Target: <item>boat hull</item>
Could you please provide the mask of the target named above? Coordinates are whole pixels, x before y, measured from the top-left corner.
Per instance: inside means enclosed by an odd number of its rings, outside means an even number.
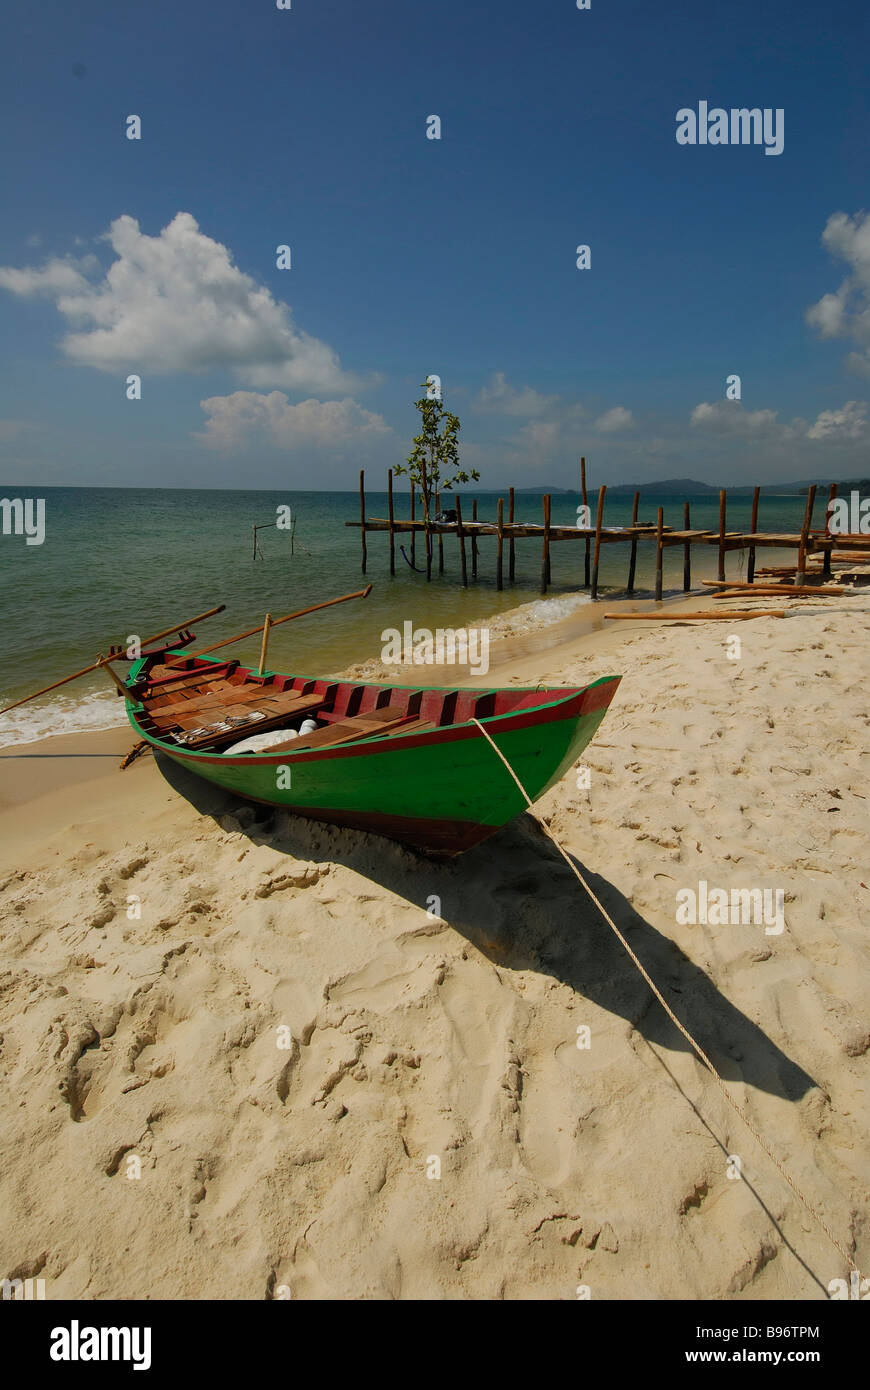
[[[169,759],[210,782],[242,797],[281,807],[310,819],[377,833],[414,848],[438,855],[456,855],[485,839],[527,808],[523,795],[479,728],[471,722],[420,732],[365,739],[348,745],[296,753],[280,752],[227,757],[217,753],[186,751],[149,735],[138,723],[135,706],[128,700],[128,713],[133,727]],[[567,691],[564,698],[538,707],[480,720],[534,801],[565,774],[595,734],[620,681],[613,676],[580,690]]]

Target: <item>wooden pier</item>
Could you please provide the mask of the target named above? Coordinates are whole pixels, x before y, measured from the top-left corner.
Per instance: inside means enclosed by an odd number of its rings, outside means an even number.
[[[662,507],[658,507],[656,521],[638,521],[641,491],[634,492],[631,524],[624,526],[607,526],[604,521],[607,486],[599,487],[594,524],[584,527],[552,524],[550,494],[543,495],[542,523],[515,521],[515,488],[509,488],[507,521],[504,497],[498,497],[494,521],[478,518],[478,498],[473,498],[471,519],[463,518],[461,495],[452,497],[456,521],[427,521],[417,516],[415,490],[411,484],[409,518],[400,520],[395,514],[392,470],[388,470],[388,517],[367,517],[364,470],[360,472],[360,520],[344,523],[360,529],[363,573],[368,569],[367,535],[376,532],[388,533],[390,574],[395,575],[396,535],[410,535],[411,565],[415,565],[417,536],[422,534],[430,574],[434,540],[437,536],[439,574],[444,571],[444,537],[457,537],[462,586],[469,584],[466,542],[470,542],[472,582],[478,578],[480,540],[495,538],[497,590],[504,588],[504,547],[508,545],[508,579],[515,582],[515,544],[523,540],[538,540],[541,546],[540,592],[546,593],[551,581],[551,547],[558,542],[582,541],[584,552],[583,586],[598,598],[601,546],[622,544],[628,546],[627,593],[634,593],[639,543],[655,547],[655,598],[662,597],[664,551],[677,545],[683,549],[683,591],[691,590],[691,548],[699,544],[717,548],[717,581],[725,581],[726,556],[733,551],[748,552],[747,581],[752,585],[756,570],[756,551],[760,549],[790,549],[796,551],[796,564],[759,571],[769,585],[772,573],[782,580],[795,575],[799,585],[809,576],[829,577],[833,565],[870,563],[870,536],[833,535],[811,527],[818,486],[809,488],[801,530],[793,533],[759,531],[758,520],[761,487],[754,488],[749,532],[727,529],[727,490],[720,490],[718,527],[711,529],[692,528],[689,501],[683,502],[683,525],[679,530],[664,524]],[[585,458],[581,460],[581,494],[584,507],[588,508]],[[836,494],[836,484],[830,486],[825,515]],[[441,507],[436,498],[436,516]]]

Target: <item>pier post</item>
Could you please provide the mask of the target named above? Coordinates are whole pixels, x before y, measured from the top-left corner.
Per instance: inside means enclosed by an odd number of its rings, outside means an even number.
[[[476,530],[472,534],[471,544],[472,560],[472,579],[476,581],[478,570],[478,544]],[[472,520],[477,523],[478,517],[478,499],[475,497],[472,502]]]
[[[391,576],[395,576],[395,543],[394,520],[393,475],[393,469],[388,469],[388,505],[390,572]]]
[[[795,582],[800,585],[805,583],[806,571],[806,547],[811,528],[817,485],[813,484],[809,488],[804,518],[801,531],[798,556],[798,569]]]
[[[462,523],[461,497],[457,493],[456,500],[456,505],[458,528],[458,535],[460,551],[461,571],[461,580],[463,587],[468,587],[466,550],[465,541],[465,534]]]
[[[413,522],[416,518],[416,508],[415,485],[412,481],[410,487],[410,520]],[[412,527],[410,535],[410,547],[411,565],[415,567],[416,555],[416,530]]]
[[[657,511],[656,544],[655,599],[660,602],[662,598],[663,568],[663,546],[662,542],[663,532],[663,507],[659,507]]]
[[[754,488],[750,530],[751,534],[757,534],[760,491],[760,486]],[[756,556],[755,545],[750,545],[749,550],[747,568],[747,579],[748,583],[754,583]]]
[[[632,535],[631,542],[629,568],[627,584],[627,593],[634,593],[638,542],[637,535]],[[633,498],[632,521],[632,528],[637,526],[640,492],[636,490]]]
[[[594,552],[592,566],[591,589],[591,597],[596,600],[598,587],[599,563],[604,504],[606,485],[601,485],[599,490],[596,519]]]
[[[833,502],[837,496],[837,483],[834,482],[830,484],[828,499],[826,504],[825,517],[825,531],[826,535],[830,535],[829,527],[830,517]],[[833,546],[829,546],[824,550],[822,572],[825,577],[831,577],[831,559]]]
[[[543,498],[544,529],[541,576],[541,592],[546,593],[551,578],[550,563],[550,530],[551,508],[551,497],[548,493]]]
[[[504,499],[500,497],[498,500],[497,519],[497,567],[496,574],[497,590],[501,591],[503,588],[503,534],[504,512]]]
[[[723,488],[719,493],[719,536],[718,559],[718,569],[717,578],[719,582],[725,582],[725,564],[726,544],[725,540],[726,528],[726,492]]]
[[[585,455],[580,459],[581,473],[581,488],[582,502],[584,507],[588,507],[588,499],[586,473],[586,464]],[[590,541],[587,535],[585,542],[584,587],[590,588]]]
[[[359,485],[360,495],[361,547],[362,545],[362,573],[366,574],[367,564],[366,521],[365,490],[364,483],[364,470],[360,470],[360,481]]]
[[[691,542],[687,539],[684,544],[684,557],[683,586],[684,592],[688,592],[691,587]],[[688,531],[691,529],[690,512],[690,502],[685,500],[683,510],[683,516],[684,530]]]
[[[515,542],[512,530],[509,537],[509,579],[512,584],[515,578]],[[512,528],[515,518],[515,487],[509,487],[508,514],[508,521]]]
[[[438,537],[439,563],[439,574],[444,572],[444,556],[443,535],[439,530]],[[440,514],[441,508],[441,499],[440,492],[436,492],[435,496],[436,518]]]

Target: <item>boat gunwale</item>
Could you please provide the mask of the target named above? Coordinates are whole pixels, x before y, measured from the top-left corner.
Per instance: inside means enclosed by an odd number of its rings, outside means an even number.
[[[152,746],[172,757],[192,761],[219,762],[228,766],[268,765],[270,759],[276,763],[317,761],[328,757],[351,756],[359,752],[376,752],[379,746],[386,748],[394,746],[401,739],[421,739],[427,742],[437,741],[446,735],[467,736],[475,727],[472,719],[424,730],[397,730],[393,733],[365,733],[340,745],[327,745],[321,748],[275,751],[270,749],[235,755],[207,749],[195,750],[156,737],[141,726],[137,714],[148,712],[143,701],[134,701],[132,691],[125,701],[128,718],[134,729]],[[602,676],[586,686],[545,687],[559,693],[557,698],[543,701],[537,705],[480,717],[480,725],[497,725],[510,720],[515,727],[522,728],[542,721],[527,718],[571,702],[602,685],[621,682],[621,675]],[[415,692],[442,691],[446,693],[474,687],[395,685],[380,687],[378,682],[343,680],[338,677],[337,684],[367,688],[382,688]],[[128,681],[138,675],[147,658],[142,658],[129,669]],[[480,695],[505,690],[513,693],[518,687],[481,687]],[[292,675],[291,680],[316,681],[329,678]],[[288,676],[288,672],[264,672],[264,676]],[[214,664],[224,664],[214,657],[203,657]]]

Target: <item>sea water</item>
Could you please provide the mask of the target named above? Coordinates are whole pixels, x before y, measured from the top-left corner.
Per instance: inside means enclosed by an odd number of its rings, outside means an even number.
[[[275,618],[372,583],[371,595],[276,628],[269,644],[269,668],[304,674],[329,674],[381,653],[383,631],[410,621],[416,627],[463,627],[531,601],[536,626],[558,621],[590,600],[583,592],[584,542],[554,543],[551,548],[552,579],[546,599],[540,599],[541,544],[533,538],[516,542],[516,582],[508,583],[508,547],[504,549],[504,591],[496,591],[495,537],[480,538],[477,582],[471,583],[471,543],[466,541],[469,587],[461,587],[458,540],[444,536],[444,574],[438,572],[438,540],[434,540],[433,580],[410,568],[410,535],[396,536],[396,575],[389,576],[387,533],[367,534],[368,572],[362,576],[359,528],[344,525],[359,518],[359,495],[351,492],[66,488],[0,488],[0,498],[32,495],[45,501],[44,540],[32,545],[24,534],[0,534],[0,621],[3,640],[0,706],[88,664],[112,644],[143,637],[223,602],[227,611],[198,626],[197,648],[261,623],[267,611]],[[0,746],[51,734],[124,725],[123,707],[105,673],[94,673],[0,719]],[[798,531],[803,517],[804,497],[762,498],[761,529]],[[604,594],[625,588],[629,545],[603,545],[599,581]],[[644,493],[638,518],[653,522],[661,504],[668,524],[682,526],[682,500]],[[556,493],[552,500],[552,525],[575,525],[580,495]],[[692,527],[718,528],[718,498],[692,498]],[[616,527],[631,523],[631,495],[607,496],[605,523]],[[693,582],[715,572],[716,547],[692,547]],[[638,547],[637,592],[653,586],[654,546]],[[748,529],[752,498],[728,499],[728,529]],[[665,590],[682,585],[682,546],[665,551]],[[541,523],[540,494],[517,495],[516,521]],[[261,640],[258,635],[228,650],[230,654],[255,661]],[[496,495],[477,493],[480,520],[495,521]],[[367,493],[367,515],[386,517],[386,493]],[[274,525],[280,507],[290,507],[296,524],[292,533]],[[410,514],[406,490],[396,494],[396,519]],[[729,576],[745,570],[745,554],[729,556]],[[463,517],[469,521],[474,493],[462,491]],[[253,557],[252,525],[268,524],[258,535],[260,555]],[[416,565],[425,568],[424,541],[417,535]],[[779,562],[793,561],[793,552],[779,552]]]

